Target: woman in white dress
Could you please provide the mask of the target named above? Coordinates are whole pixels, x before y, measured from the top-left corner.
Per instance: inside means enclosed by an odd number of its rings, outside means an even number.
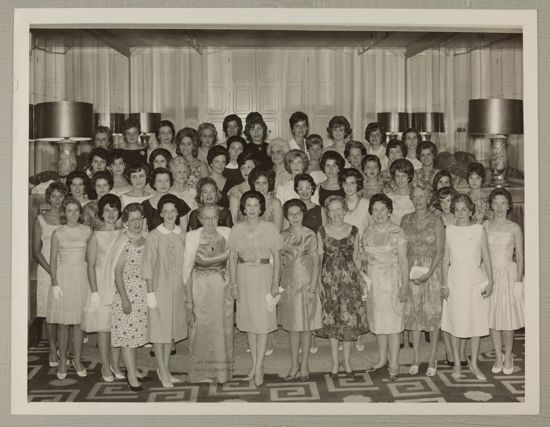
[[[461,367],[459,353],[459,338],[470,338],[471,344],[471,351],[470,370],[478,380],[487,380],[477,365],[480,337],[489,335],[489,302],[487,298],[491,295],[493,287],[492,268],[486,233],[481,224],[477,224],[472,221],[475,211],[475,205],[467,195],[459,194],[452,199],[451,210],[455,214],[456,225],[448,224],[446,228],[446,239],[445,248],[442,264],[442,294],[445,299],[443,305],[441,329],[451,334],[454,363],[452,377],[458,380],[461,376]]]
[[[148,166],[144,163],[134,163],[127,166],[125,170],[124,174],[128,182],[130,182],[132,188],[129,192],[125,193],[120,196],[123,208],[130,203],[140,203],[152,197],[155,193],[146,191],[147,178],[149,173]]]
[[[524,319],[524,286],[521,280],[524,272],[523,237],[521,227],[517,224],[507,219],[507,215],[512,211],[512,203],[511,194],[503,188],[497,188],[490,193],[489,200],[489,205],[494,213],[494,218],[483,224],[488,236],[489,250],[491,257],[493,270],[494,288],[489,300],[489,328],[496,355],[496,359],[492,369],[492,373],[502,373],[509,375],[513,373],[514,367],[512,355],[512,348],[515,330],[525,326]]]
[[[411,162],[406,159],[398,159],[391,164],[390,169],[390,173],[395,184],[395,191],[389,191],[387,194],[393,203],[393,210],[390,219],[395,225],[400,225],[402,217],[406,214],[414,212],[415,208],[410,197],[410,185],[414,178],[414,168]]]

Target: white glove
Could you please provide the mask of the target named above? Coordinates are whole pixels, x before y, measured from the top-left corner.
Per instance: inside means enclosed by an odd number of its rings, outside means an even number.
[[[96,311],[99,309],[100,305],[100,300],[101,300],[98,292],[93,292],[91,293],[90,306],[90,311]]]
[[[148,308],[154,309],[155,308],[158,306],[156,296],[154,292],[150,292],[152,293],[147,293],[147,304]]]
[[[56,286],[52,286],[52,293],[55,300],[59,300],[63,295],[63,293],[59,285],[54,285]]]

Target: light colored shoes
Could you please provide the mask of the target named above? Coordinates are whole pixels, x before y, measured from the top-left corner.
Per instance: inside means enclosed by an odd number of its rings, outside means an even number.
[[[267,348],[265,352],[264,355],[265,356],[271,356],[269,355],[273,354],[274,349],[272,348],[268,349]]]
[[[319,349],[317,345],[313,347],[310,347],[310,350],[309,350],[311,354],[315,354],[317,353]]]
[[[417,375],[419,371],[419,365],[411,365],[408,372],[411,375]]]
[[[435,376],[437,371],[437,359],[433,368],[428,366],[426,373],[426,376],[431,377]]]
[[[479,367],[478,367],[474,369],[472,365],[470,364],[469,368],[472,373],[478,380],[482,381],[486,381],[486,377],[479,369]]]
[[[171,381],[171,380],[168,382],[164,382],[161,377],[159,369],[156,370],[158,378],[161,383],[163,388],[174,388],[174,384]]]
[[[72,367],[73,366],[76,372],[79,377],[83,378],[87,376],[87,372],[85,368],[84,367],[81,371],[77,370],[76,365],[73,359],[72,363]]]
[[[112,366],[113,365],[110,365],[110,369],[116,379],[124,379],[127,377],[124,374],[120,372],[116,372]]]
[[[504,354],[503,352],[501,357],[502,357],[500,365],[496,365],[496,361],[491,370],[492,373],[497,374],[501,372],[503,368],[504,358]]]
[[[512,361],[512,367],[510,368],[505,368],[504,365],[504,361],[503,363],[502,372],[506,375],[511,375],[513,372],[514,371],[513,356],[511,357]]]

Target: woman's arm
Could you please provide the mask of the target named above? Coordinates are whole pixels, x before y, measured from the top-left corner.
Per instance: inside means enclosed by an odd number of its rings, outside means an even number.
[[[58,286],[57,279],[57,269],[58,249],[58,245],[57,230],[53,232],[51,241],[50,262],[50,268],[51,286]]]
[[[237,223],[238,215],[238,214],[240,207],[239,205],[240,203],[239,199],[232,194],[229,198],[229,207],[232,219],[232,221],[235,225]]]
[[[87,271],[89,284],[91,292],[93,293],[98,291],[97,282],[96,272],[95,268],[97,260],[97,238],[94,233],[88,241],[86,257],[87,261]]]
[[[115,285],[118,292],[121,298],[122,308],[124,314],[130,314],[132,310],[131,304],[128,298],[124,284],[123,275],[123,271],[125,264],[125,255],[123,251],[119,257],[116,264],[115,269]]]
[[[514,224],[515,251],[515,255],[517,267],[517,280],[521,282],[524,272],[524,261],[523,234],[521,228],[518,224]]]
[[[402,302],[406,299],[408,294],[409,280],[409,271],[407,253],[407,243],[405,242],[398,245],[398,261],[402,276],[402,284],[399,295]]]
[[[450,250],[448,245],[448,241],[445,239],[444,247],[445,246],[444,252],[441,263],[442,277],[442,294],[443,298],[447,298],[449,294],[448,282],[447,282],[449,266],[450,258]]]
[[[184,233],[187,231],[187,227],[189,219],[189,213],[185,214],[185,215],[180,217],[180,225],[179,225],[183,233]]]
[[[354,240],[353,260],[354,264],[359,271],[361,268],[360,252],[359,245],[359,233],[357,233]]]
[[[205,177],[210,176],[210,174],[208,166],[203,161],[199,160],[200,162],[200,169],[201,177]]]
[[[482,296],[486,298],[489,297],[492,292],[493,284],[492,265],[489,251],[487,235],[484,229],[482,227],[481,245],[482,259],[489,283],[486,287],[482,292]]]
[[[277,231],[280,232],[282,231],[283,219],[283,212],[281,203],[279,199],[273,198],[272,201],[273,205],[274,217],[274,223],[277,228]]]
[[[230,281],[230,285],[232,292],[234,298],[237,299],[238,297],[237,269],[238,254],[236,250],[230,250],[229,253],[228,265],[229,271]]]
[[[35,261],[49,274],[50,272],[50,267],[47,260],[44,256],[41,251],[42,247],[42,239],[41,241],[42,229],[38,217],[36,217],[34,221],[33,227],[32,242],[32,254]]]
[[[279,283],[280,279],[281,265],[281,250],[272,250],[273,262],[273,277],[271,291],[272,296],[275,297],[278,293]]]

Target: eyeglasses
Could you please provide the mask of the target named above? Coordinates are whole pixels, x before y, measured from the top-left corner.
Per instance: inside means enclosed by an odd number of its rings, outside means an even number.
[[[298,192],[299,191],[303,191],[312,190],[312,187],[310,186],[304,186],[300,187],[297,187]]]

